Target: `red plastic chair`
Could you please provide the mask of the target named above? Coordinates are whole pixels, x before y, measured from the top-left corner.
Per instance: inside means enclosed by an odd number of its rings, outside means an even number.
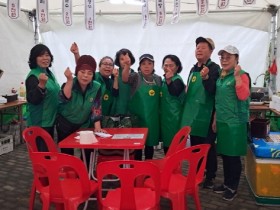
[[[177,132],[173,138],[170,146],[167,152],[165,157],[168,157],[174,154],[178,151],[183,149],[186,148],[188,138],[191,131],[191,127],[189,126],[184,126]],[[165,164],[165,158],[161,158],[163,159],[157,159],[147,160],[145,161],[151,162],[158,166],[159,169],[162,170]]]
[[[100,209],[105,210],[113,210],[138,210],[159,209],[160,193],[160,173],[158,169],[154,164],[146,162],[141,161],[129,160],[118,160],[114,161],[109,161],[98,164],[97,168],[98,190],[98,198]],[[108,192],[105,198],[102,198],[102,185],[104,178],[109,175],[119,177],[120,187],[109,191]],[[146,187],[136,187],[135,183],[138,176],[142,176],[144,175],[150,177],[153,183],[153,189]]]
[[[53,139],[48,132],[43,129],[43,128],[35,126],[31,126],[31,127],[24,129],[23,134],[22,132],[23,139],[24,139],[26,143],[27,149],[29,153],[30,159],[31,157],[31,153],[39,151],[36,143],[36,139],[39,137],[44,141],[47,147],[49,152],[58,152],[58,148]],[[33,210],[34,208],[34,203],[36,195],[36,189],[35,182],[33,181],[31,189],[30,197],[29,202],[29,210]],[[44,181],[46,186],[48,183],[47,179],[43,178],[43,175],[42,178],[42,184]]]
[[[186,196],[189,195],[193,197],[195,201],[196,209],[201,210],[201,207],[199,197],[199,184],[203,181],[204,172],[206,164],[207,156],[210,145],[208,144],[202,144],[200,145],[192,146],[179,151],[172,155],[166,158],[165,166],[161,172],[161,196],[170,199],[172,202],[172,210],[185,210],[187,206],[186,203]],[[144,185],[144,186],[153,187],[153,183],[151,179],[146,179]],[[178,173],[178,164],[184,166],[187,164],[188,167],[182,167],[182,173]]]
[[[43,210],[48,210],[51,203],[59,204],[63,204],[64,209],[71,210],[76,210],[80,204],[86,202],[91,196],[97,192],[97,183],[94,181],[89,179],[87,170],[84,164],[81,160],[74,156],[69,155],[55,152],[35,152],[31,154],[31,159],[33,164],[33,168],[34,180],[37,188],[40,189],[40,197],[43,202]],[[70,178],[64,175],[60,172],[65,169],[73,171],[78,175],[74,178]],[[45,177],[47,175],[49,181],[49,185],[45,186],[41,184],[41,176]]]
[[[97,163],[95,164],[98,164],[105,161],[122,160],[124,160],[123,150],[111,150],[107,149],[106,151],[105,149],[103,150],[98,151],[97,158]],[[132,151],[129,156],[129,160],[133,160],[134,158],[134,152]]]
[[[24,140],[25,140],[29,154],[31,153],[29,152],[39,152],[38,148],[37,147],[36,140],[39,136],[44,141],[47,147],[49,152],[58,152],[58,150],[57,146],[55,142],[48,132],[43,129],[43,128],[36,126],[32,126],[25,129],[24,130],[22,134]]]

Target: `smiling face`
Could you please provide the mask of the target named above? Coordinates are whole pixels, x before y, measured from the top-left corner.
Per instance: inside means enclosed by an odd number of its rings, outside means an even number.
[[[79,70],[77,74],[77,78],[79,83],[83,90],[84,90],[87,85],[91,82],[92,82],[94,74],[92,70],[82,69],[84,70]]]
[[[195,52],[195,56],[196,56],[198,62],[201,63],[205,64],[207,61],[211,56],[213,50],[210,48],[208,43],[204,42],[199,42],[201,43],[197,44]]]
[[[220,62],[222,69],[226,71],[230,71],[231,69],[235,68],[235,67],[238,63],[238,56],[234,55],[236,54],[231,54],[224,51],[221,54],[220,58]]]
[[[104,77],[109,78],[112,74],[114,66],[113,60],[109,58],[105,58],[103,59],[102,59],[100,63],[99,70],[100,74]]]
[[[51,61],[51,57],[48,52],[44,52],[43,54],[38,56],[37,58],[36,56],[36,61],[37,65],[41,68],[46,68],[50,66]]]
[[[145,76],[151,76],[153,74],[154,68],[154,62],[148,59],[143,59],[140,64],[140,69],[141,73]]]

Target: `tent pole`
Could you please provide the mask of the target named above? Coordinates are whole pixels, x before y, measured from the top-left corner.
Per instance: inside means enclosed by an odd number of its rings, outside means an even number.
[[[271,34],[270,51],[269,61],[270,65],[268,66],[271,66],[276,56],[276,34],[277,32],[276,27],[277,29],[276,24],[277,24],[276,17],[279,8],[273,5],[269,5],[268,10],[272,15],[271,24]],[[269,84],[271,91],[273,95],[276,94],[276,75],[270,74],[270,80]]]

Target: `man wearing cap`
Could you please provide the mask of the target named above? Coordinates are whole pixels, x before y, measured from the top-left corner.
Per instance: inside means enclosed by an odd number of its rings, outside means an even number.
[[[247,149],[247,124],[249,120],[250,78],[248,74],[238,65],[239,57],[239,52],[236,47],[229,45],[218,52],[222,68],[221,75],[217,81],[215,102],[216,110],[217,147],[217,151],[221,156],[223,161],[224,179],[223,184],[214,186],[214,192],[223,194],[223,199],[229,201],[233,200],[236,195],[240,179],[242,168],[241,160],[240,156],[245,156]]]
[[[59,94],[59,98],[60,102],[59,104],[57,122],[56,126],[58,138],[58,142],[65,138],[72,133],[81,128],[89,128],[93,123],[95,132],[105,132],[101,127],[101,122],[100,124],[101,116],[101,86],[97,81],[93,81],[96,69],[96,61],[92,56],[88,55],[82,55],[77,61],[75,72],[75,76],[73,79],[73,75],[69,68],[66,69],[64,73],[67,80],[62,86]],[[62,152],[73,155],[75,151],[72,149],[62,149]]]
[[[154,65],[154,57],[150,54],[143,54],[139,59],[139,65],[138,72],[133,72],[129,73],[129,68],[124,68],[122,74],[123,82],[129,84],[131,88],[130,98],[129,105],[129,112],[134,115],[138,118],[138,122],[137,126],[142,127],[147,127],[149,130],[144,151],[145,159],[152,159],[154,151],[154,146],[158,145],[159,141],[159,111],[160,89],[162,82],[161,77],[155,74]],[[135,160],[142,160],[142,150],[135,150]]]
[[[192,145],[205,144],[212,144],[208,153],[206,168],[206,177],[202,187],[211,189],[214,185],[213,181],[216,175],[217,167],[217,160],[215,144],[216,136],[212,128],[213,117],[215,110],[214,106],[215,102],[216,82],[219,76],[220,66],[210,59],[212,53],[216,46],[211,38],[198,37],[196,40],[196,47],[195,54],[197,62],[191,70],[189,74],[186,91],[186,94],[181,122],[181,127],[186,126],[191,126],[190,140]]]

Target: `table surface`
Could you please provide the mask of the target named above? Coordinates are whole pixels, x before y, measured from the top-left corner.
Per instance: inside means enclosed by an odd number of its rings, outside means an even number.
[[[257,110],[265,110],[269,111],[270,110],[269,105],[270,104],[265,104],[261,105],[250,105],[249,109],[252,111]]]
[[[16,100],[17,101],[8,102],[4,104],[0,104],[0,109],[6,109],[11,107],[23,105],[27,103],[26,101],[22,101]]]
[[[104,138],[96,136],[98,142],[93,143],[89,144],[80,144],[79,139],[74,138],[80,135],[77,132],[73,133],[60,142],[59,145],[60,148],[78,148],[85,149],[83,148],[92,149],[143,149],[143,148],[145,144],[148,132],[148,128],[104,128],[108,133],[112,135],[111,137]],[[137,139],[125,138],[121,139],[112,139],[112,138],[114,134],[144,134],[142,139]],[[85,129],[88,130],[94,130],[92,129]]]

